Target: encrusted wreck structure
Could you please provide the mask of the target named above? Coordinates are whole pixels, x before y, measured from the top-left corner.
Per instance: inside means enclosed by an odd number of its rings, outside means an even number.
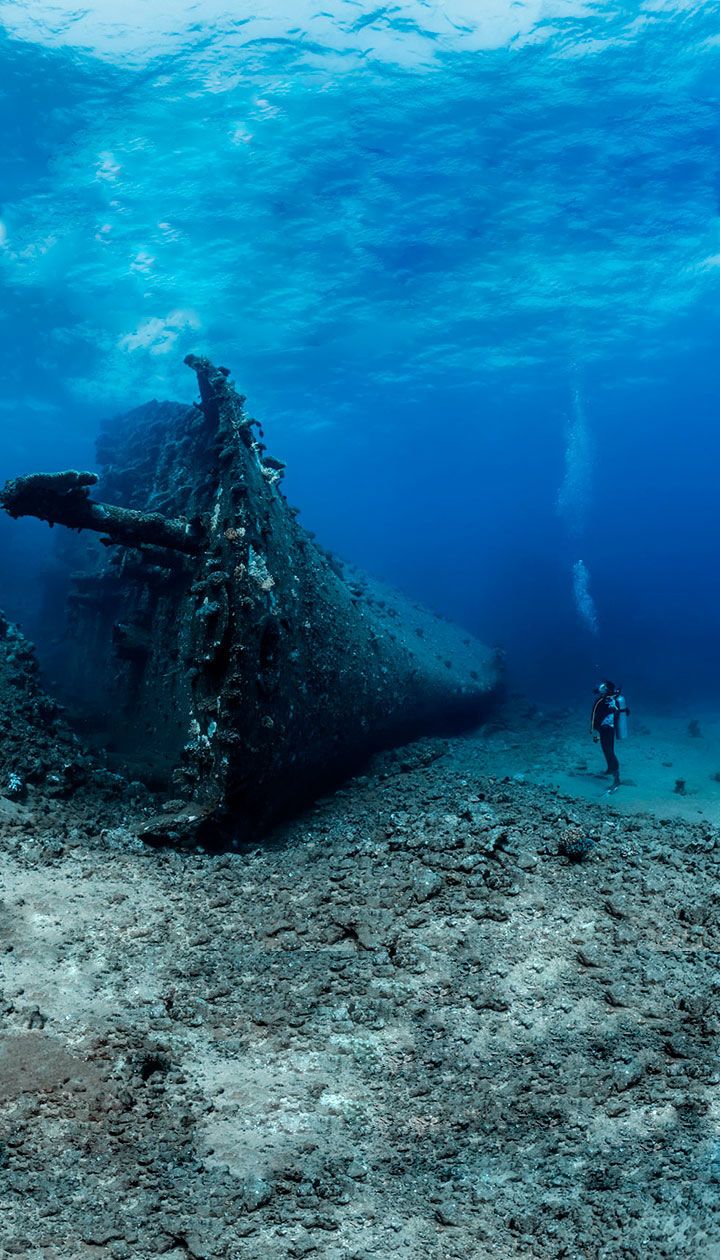
[[[91,761],[85,754],[79,740],[69,728],[60,705],[44,691],[40,678],[40,673],[34,648],[21,631],[0,612],[0,802],[24,800],[29,789],[41,784],[46,795],[61,797],[69,794],[86,779]]]
[[[101,474],[71,471],[25,477],[6,483],[0,502],[11,516],[29,515],[101,536],[70,592],[64,675],[78,709],[102,711],[102,737],[141,774],[166,784],[176,804],[147,829],[148,839],[203,843],[226,832],[243,841],[357,768],[370,753],[413,737],[480,721],[496,699],[501,679],[497,655],[463,632],[346,566],[320,546],[299,523],[282,490],[283,464],[267,454],[259,425],[248,414],[225,369],[190,355],[186,361],[197,375],[201,399],[191,406],[152,403],[106,425],[97,446]]]

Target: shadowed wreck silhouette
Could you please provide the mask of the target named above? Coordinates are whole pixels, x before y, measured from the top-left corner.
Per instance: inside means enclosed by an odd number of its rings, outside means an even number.
[[[357,768],[371,753],[420,735],[476,725],[498,699],[502,673],[500,656],[460,630],[341,562],[300,525],[282,490],[284,464],[267,454],[259,424],[247,414],[226,370],[192,355],[184,361],[196,372],[201,400],[191,406],[153,402],[106,426],[97,448],[102,475],[71,470],[8,481],[0,498],[6,511],[101,534],[103,543],[73,580],[64,670],[78,709],[103,708],[106,738],[142,773],[158,776],[175,795],[175,805],[145,827],[146,840],[187,845],[224,837],[245,842]],[[97,482],[106,502],[89,497]]]

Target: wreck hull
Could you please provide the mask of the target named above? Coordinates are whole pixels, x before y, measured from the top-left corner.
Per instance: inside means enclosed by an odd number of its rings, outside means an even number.
[[[87,571],[78,575],[73,594],[68,669],[78,685],[90,676],[99,687],[109,714],[108,725],[118,751],[172,785],[172,794],[185,805],[148,830],[162,840],[223,828],[246,840],[357,767],[368,754],[413,736],[480,721],[496,698],[501,682],[498,656],[463,632],[344,565],[321,548],[297,520],[282,491],[282,464],[267,457],[261,436],[223,369],[193,358],[202,400],[190,408],[155,403],[107,426],[98,446],[102,472],[98,492],[124,513]],[[154,519],[152,540],[127,542],[128,511]],[[158,515],[168,522],[166,547],[157,545]],[[174,531],[193,541],[173,545]],[[115,510],[101,504],[100,522]],[[6,487],[5,506],[11,511],[13,500]],[[73,493],[88,494],[84,483]]]

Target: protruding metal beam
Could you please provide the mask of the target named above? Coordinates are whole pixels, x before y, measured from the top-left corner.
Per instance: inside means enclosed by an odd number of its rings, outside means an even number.
[[[89,530],[103,534],[114,543],[133,547],[151,545],[191,554],[199,552],[202,536],[199,527],[183,519],[169,519],[158,513],[142,512],[94,501],[89,496],[89,487],[97,483],[99,477],[95,473],[67,470],[52,474],[35,474],[7,481],[0,495],[0,505],[11,517],[34,516],[52,525],[61,524],[74,530]]]

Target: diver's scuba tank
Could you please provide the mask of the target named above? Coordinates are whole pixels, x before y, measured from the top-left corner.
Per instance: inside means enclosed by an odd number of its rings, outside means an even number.
[[[628,716],[629,712],[625,696],[618,692],[614,698],[617,706],[617,713],[615,727],[616,738],[625,740],[628,736]]]

